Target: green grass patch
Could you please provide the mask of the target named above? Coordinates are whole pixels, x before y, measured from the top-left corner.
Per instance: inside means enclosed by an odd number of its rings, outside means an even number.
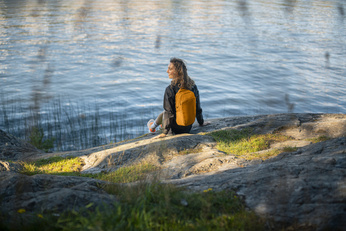
[[[256,159],[260,159],[265,160],[278,155],[283,152],[293,152],[297,151],[298,148],[296,147],[291,147],[287,146],[281,149],[274,149],[266,150],[261,152],[249,153],[241,156],[249,160]]]
[[[307,139],[307,141],[311,141],[312,143],[316,143],[326,141],[331,139],[330,137],[326,136],[322,135],[324,136],[314,137],[316,138]]]
[[[298,150],[298,148],[297,147],[293,147],[287,146],[283,148],[282,151],[285,152],[294,152]]]
[[[43,159],[33,162],[22,162],[23,168],[21,172],[21,173],[29,175],[41,174],[70,175],[78,175],[84,163],[82,159],[78,157],[66,157],[68,158],[60,157],[50,157],[52,158]]]
[[[47,139],[44,138],[44,133],[42,128],[34,127],[32,127],[30,132],[29,139],[29,143],[36,147],[37,148],[46,152],[49,152],[49,150],[54,148],[54,144],[55,138]]]
[[[271,156],[281,153],[277,151],[272,151],[264,153],[254,153],[265,150],[269,148],[271,143],[277,142],[281,142],[286,141],[291,139],[286,136],[278,134],[254,134],[251,129],[236,130],[232,129],[233,130],[223,130],[210,133],[210,134],[217,142],[217,148],[222,151],[228,154],[233,154],[240,157],[247,159],[251,159],[258,158],[265,159]]]
[[[94,178],[115,183],[126,183],[144,180],[150,174],[160,169],[158,167],[151,164],[145,163],[141,163],[139,164],[130,166],[122,167],[118,169],[115,171],[107,173],[101,173],[93,175],[90,175]]]
[[[278,154],[282,153],[282,150],[278,149],[272,149],[270,150],[266,150],[261,152],[249,153],[241,155],[241,157],[246,159],[249,160],[253,160],[258,159],[265,160],[278,155]]]
[[[185,149],[178,152],[179,155],[185,155],[197,153],[202,152],[202,148],[195,148],[191,149]]]
[[[144,183],[131,186],[117,185],[108,185],[107,191],[118,196],[123,205],[130,206],[122,210],[126,212],[129,207],[131,210],[127,212],[129,217],[130,223],[136,225],[135,229],[144,230],[263,230],[263,222],[251,212],[246,211],[243,201],[232,191],[226,191],[216,192],[211,189],[192,193],[170,184],[148,183]],[[134,214],[134,217],[129,214]]]
[[[89,174],[84,174],[80,172],[84,163],[82,159],[78,157],[69,157],[65,158],[61,157],[52,157],[47,159],[43,159],[33,162],[21,162],[23,168],[21,173],[28,175],[43,174],[62,175],[77,176],[88,177],[98,179],[115,183],[126,183],[138,181],[143,180],[150,174],[160,169],[152,164],[145,163],[141,163],[134,165],[130,166],[122,167],[112,172],[107,173]]]
[[[226,191],[216,192],[211,189],[192,193],[185,190],[169,184],[149,183],[143,183],[131,186],[125,185],[115,185],[113,191],[117,196],[119,200],[114,205],[107,208],[90,210],[87,205],[85,210],[73,211],[55,216],[48,214],[40,214],[23,227],[19,227],[18,230],[122,230],[184,230],[188,231],[193,230],[257,230],[255,231],[265,230],[265,223],[252,212],[246,210],[243,202],[233,191]]]

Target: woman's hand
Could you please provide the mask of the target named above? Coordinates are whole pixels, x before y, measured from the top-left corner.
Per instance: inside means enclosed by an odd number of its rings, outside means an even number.
[[[151,138],[153,139],[157,139],[166,137],[166,134],[163,133],[158,136]]]

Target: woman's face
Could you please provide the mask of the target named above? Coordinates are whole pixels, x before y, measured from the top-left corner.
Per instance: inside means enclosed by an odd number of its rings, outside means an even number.
[[[177,77],[177,72],[173,64],[171,63],[170,63],[167,70],[168,75],[169,79],[173,79]]]

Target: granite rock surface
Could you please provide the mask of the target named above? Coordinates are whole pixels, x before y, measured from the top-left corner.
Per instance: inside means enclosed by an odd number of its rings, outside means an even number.
[[[0,192],[2,213],[14,214],[17,209],[23,208],[27,210],[50,210],[77,209],[92,202],[96,205],[103,203],[109,204],[116,200],[96,185],[107,183],[88,178],[44,175],[27,176],[19,173],[20,167],[7,161],[21,160],[26,161],[58,156],[67,157],[80,157],[85,163],[81,172],[88,173],[110,172],[122,167],[136,164],[149,163],[161,168],[158,174],[163,182],[184,186],[191,190],[199,191],[211,188],[215,190],[233,190],[244,199],[247,207],[259,215],[272,221],[273,224],[311,230],[344,230],[346,218],[346,114],[305,114],[282,114],[235,117],[208,120],[209,125],[201,127],[194,124],[191,134],[184,134],[158,139],[153,139],[157,134],[150,134],[131,140],[79,151],[55,153],[43,153],[1,131],[0,136],[0,181],[1,187]],[[267,159],[256,159],[248,160],[232,154],[226,154],[218,150],[216,142],[208,133],[212,131],[250,128],[255,132],[261,134],[281,134],[292,138],[288,141],[272,143],[267,151],[274,149],[283,149],[288,146],[295,148],[290,152],[283,152],[275,157]],[[320,137],[329,137],[325,141],[314,143],[310,140]]]

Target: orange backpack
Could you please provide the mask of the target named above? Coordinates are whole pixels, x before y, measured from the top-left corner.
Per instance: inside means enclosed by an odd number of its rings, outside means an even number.
[[[187,126],[193,124],[195,120],[196,114],[196,98],[193,92],[189,90],[182,88],[180,88],[175,97],[176,115],[176,123],[181,126]]]

